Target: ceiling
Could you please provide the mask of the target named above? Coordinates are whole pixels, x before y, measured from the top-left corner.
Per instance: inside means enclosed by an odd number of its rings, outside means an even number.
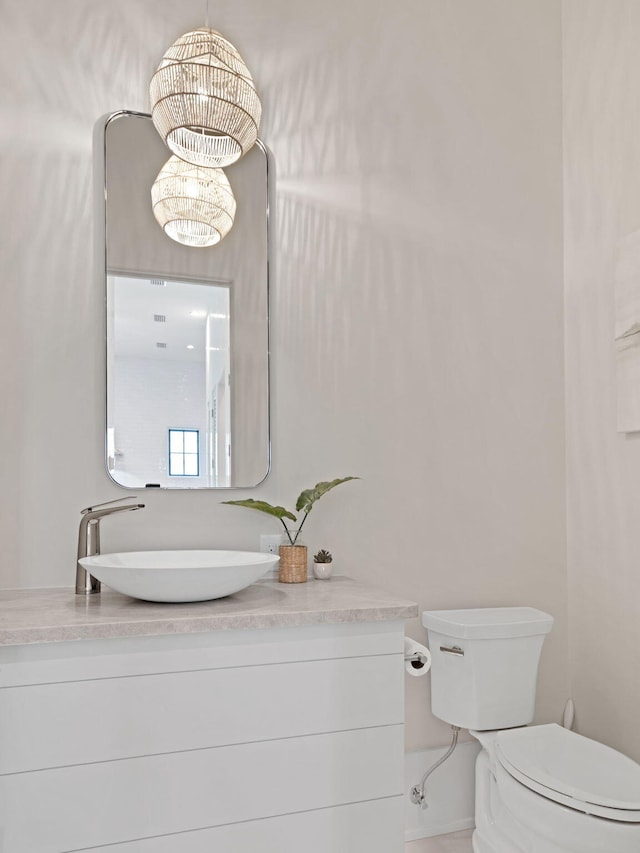
[[[109,321],[109,335],[116,357],[134,357],[160,360],[201,361],[205,355],[207,322],[208,317],[212,335],[209,345],[215,351],[224,351],[229,347],[230,300],[229,284],[225,282],[195,282],[162,280],[116,274],[109,274],[108,279],[107,309]]]

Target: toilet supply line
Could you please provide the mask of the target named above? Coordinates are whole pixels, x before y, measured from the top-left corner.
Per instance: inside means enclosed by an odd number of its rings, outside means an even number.
[[[453,753],[458,742],[460,727],[451,724],[452,736],[451,744],[445,754],[439,759],[426,771],[418,785],[412,787],[410,794],[410,801],[424,809],[428,808],[428,804],[425,793],[425,787],[427,780],[437,768],[441,766]]]

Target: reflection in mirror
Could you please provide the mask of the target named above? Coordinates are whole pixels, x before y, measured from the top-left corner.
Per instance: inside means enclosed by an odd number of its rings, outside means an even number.
[[[124,487],[197,488],[250,487],[265,478],[269,467],[268,372],[268,334],[267,153],[259,143],[238,163],[226,170],[239,206],[234,227],[219,245],[208,248],[189,248],[166,237],[152,215],[150,187],[168,155],[148,116],[123,112],[103,120],[105,157],[107,337],[107,414],[106,449],[108,474]]]
[[[225,486],[230,483],[232,456],[230,397],[230,285],[152,279],[110,274],[107,279],[109,314],[107,331],[110,355],[110,417],[116,427],[108,427],[108,469],[117,482],[138,487],[155,482],[159,485],[182,485],[181,476],[204,486]],[[149,299],[154,307],[153,323],[149,322]]]

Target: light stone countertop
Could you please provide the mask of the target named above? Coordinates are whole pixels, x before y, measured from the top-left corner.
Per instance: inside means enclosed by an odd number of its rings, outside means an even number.
[[[180,604],[161,604],[139,601],[104,588],[100,594],[85,596],[76,595],[73,588],[0,590],[0,646],[77,640],[193,633],[237,629],[252,629],[352,622],[404,620],[418,615],[418,604],[397,598],[384,591],[343,576],[334,576],[331,580],[321,581],[310,579],[307,583],[283,584],[273,580],[261,581],[236,594],[212,601]]]

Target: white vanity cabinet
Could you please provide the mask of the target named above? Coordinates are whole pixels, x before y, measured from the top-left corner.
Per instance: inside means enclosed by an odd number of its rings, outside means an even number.
[[[403,835],[403,619],[219,631],[7,645],[0,647],[0,852],[5,853],[68,853],[95,849],[118,853],[298,853],[403,853]]]

